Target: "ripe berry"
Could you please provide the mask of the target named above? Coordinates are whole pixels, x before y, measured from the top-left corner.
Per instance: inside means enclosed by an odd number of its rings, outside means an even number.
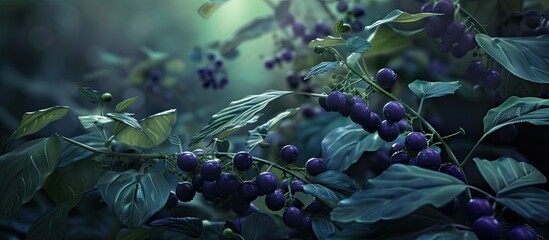
[[[388,68],[383,68],[379,70],[376,75],[376,79],[379,85],[383,88],[388,88],[392,87],[395,83],[396,81],[397,75],[392,69]]]
[[[408,164],[410,161],[410,157],[406,151],[404,150],[400,150],[402,151],[395,152],[395,153],[391,155],[391,159],[390,160],[391,164],[398,164],[396,163],[404,164]]]
[[[503,240],[518,240],[516,239],[525,240],[536,240],[537,238],[536,233],[529,229],[529,228],[522,226],[516,226],[510,230],[504,235]]]
[[[293,163],[297,161],[298,159],[298,155],[299,153],[298,148],[293,145],[286,145],[281,149],[280,154],[282,160],[287,163]]]
[[[370,117],[371,112],[369,108],[366,104],[362,102],[358,102],[353,104],[350,109],[350,117],[352,121],[358,124],[366,124],[366,120]]]
[[[400,133],[400,129],[396,123],[387,121],[388,120],[383,120],[380,125],[380,126],[378,130],[378,134],[381,139],[387,142],[390,142],[396,140],[396,139]]]
[[[198,157],[193,153],[188,151],[186,151],[178,155],[177,161],[177,165],[182,171],[189,172],[193,171],[197,168],[199,161]]]
[[[348,9],[348,4],[346,0],[342,0],[338,1],[338,2],[336,6],[337,11],[341,13],[343,13],[347,11]]]
[[[281,183],[280,186],[280,190],[284,193],[286,193],[288,191],[288,187],[289,181],[288,179],[284,179]]]
[[[458,43],[458,44],[462,50],[467,51],[469,51],[473,49],[477,46],[475,38],[475,34],[470,32],[466,32],[468,33],[463,34]]]
[[[439,46],[437,46],[440,52],[445,53],[449,53],[452,49],[452,43],[447,42],[443,41],[442,41],[437,45]]]
[[[295,22],[292,26],[292,30],[295,36],[302,36],[305,32],[306,28],[304,24],[303,23]]]
[[[467,220],[471,223],[473,223],[478,219],[485,216],[490,216],[494,213],[493,212],[492,208],[488,200],[477,198],[472,198],[468,203],[466,206],[466,210]]]
[[[291,204],[291,206],[293,206],[297,208],[302,209],[304,206],[303,202],[302,202],[298,199],[294,197],[295,198],[293,198],[290,200]]]
[[[222,197],[231,195],[239,190],[240,186],[240,183],[238,179],[235,174],[229,173],[223,173],[218,179],[216,182],[217,184],[218,191],[220,195]]]
[[[456,178],[462,181],[463,182],[465,182],[465,178],[464,174],[458,166],[454,164],[445,164],[443,165],[442,165],[439,171],[443,173],[447,174]]]
[[[248,152],[242,151],[234,155],[233,159],[232,159],[234,167],[239,170],[241,171],[245,171],[251,168],[253,161],[252,157]]]
[[[417,166],[417,157],[415,157],[411,159],[410,160],[408,163],[408,165],[412,165]]]
[[[397,122],[398,128],[399,126],[399,130],[402,134],[402,132],[406,131],[406,130],[408,127],[409,126],[408,121],[406,118],[405,118],[401,119],[401,120]]]
[[[430,2],[429,2],[425,4],[421,7],[421,12],[426,13],[430,13],[434,10],[433,9],[434,4]]]
[[[178,200],[184,202],[188,202],[192,200],[194,198],[195,194],[195,190],[193,186],[190,182],[179,182],[176,188],[176,195]]]
[[[242,198],[248,201],[252,201],[256,199],[259,195],[258,187],[257,186],[255,182],[249,181],[244,181],[240,186],[239,193]]]
[[[285,198],[284,193],[280,190],[276,190],[272,193],[267,195],[265,199],[265,203],[268,208],[273,211],[278,211],[282,209],[284,207],[285,203]]]
[[[454,57],[459,59],[460,58],[464,57],[467,53],[467,51],[461,48],[462,47],[458,45],[454,45],[452,48],[451,53]]]
[[[290,228],[297,228],[302,226],[302,214],[301,210],[295,207],[289,207],[284,211],[283,216],[283,221],[286,226]]]
[[[326,98],[324,98],[320,97],[319,99],[318,97],[318,102],[321,107],[326,111],[329,111],[326,104]]]
[[[362,22],[358,20],[354,20],[351,24],[351,30],[354,32],[358,32],[362,30],[364,26],[363,26]]]
[[[360,17],[365,15],[365,10],[363,6],[361,5],[355,5],[352,10],[352,15],[353,13],[354,17]]]
[[[397,142],[393,144],[392,145],[390,151],[390,156],[391,156],[396,152],[401,151],[405,149],[405,144],[401,142]]]
[[[231,196],[229,203],[229,205],[232,211],[241,216],[242,214],[243,216],[250,207],[250,202],[245,200],[238,194],[235,194]]]
[[[199,172],[198,174],[194,175],[192,180],[192,184],[195,188],[196,192],[202,192],[202,187],[205,181],[204,180],[200,174]]]
[[[213,160],[208,160],[210,161],[207,161],[202,165],[200,174],[205,181],[209,181],[211,182],[216,181],[219,177],[221,173],[221,167],[218,162]]]
[[[447,26],[441,36],[441,40],[451,45],[459,41],[463,35],[466,27],[465,26],[463,22],[456,20],[455,20]]]
[[[477,61],[473,61],[468,65],[467,72],[467,76],[469,80],[479,82],[485,77],[485,69],[483,64],[482,63],[482,62]]]
[[[329,111],[336,111],[338,112],[343,110],[346,104],[346,98],[344,94],[342,92],[338,91],[334,91],[329,94],[328,95],[326,99],[326,106]]]
[[[405,147],[410,150],[415,151],[420,151],[426,148],[427,146],[427,140],[423,133],[414,131],[415,132],[411,132],[406,136],[405,141]]]
[[[404,107],[400,102],[396,101],[391,101],[387,103],[386,103],[383,108],[383,113],[387,121],[392,122],[397,122],[401,120],[405,115],[406,111]]]
[[[274,67],[275,63],[275,62],[271,60],[268,60],[264,62],[264,65],[267,70],[270,70]]]
[[[371,133],[372,133],[376,132],[379,128],[381,124],[381,120],[379,116],[374,112],[370,112],[370,117],[366,119],[364,124],[361,124],[362,128],[367,131]]]
[[[309,175],[314,176],[315,176],[322,173],[326,171],[324,164],[322,159],[318,158],[310,158],[306,163],[306,170]]]
[[[167,200],[164,206],[165,209],[171,209],[177,206],[178,204],[178,199],[175,192],[171,191]]]
[[[493,90],[497,89],[499,86],[501,82],[501,77],[499,73],[500,72],[494,71],[493,70],[486,73],[486,77],[484,79],[483,85],[487,88]]]
[[[431,148],[426,148],[422,150],[418,153],[417,160],[417,165],[420,167],[428,169],[437,170],[440,166],[441,162],[441,158],[440,155],[435,149]]]
[[[281,59],[287,62],[290,62],[293,58],[293,54],[291,49],[286,49],[281,55]]]
[[[291,186],[290,186],[292,194],[295,194],[297,192],[303,192],[303,188],[304,182],[300,180],[294,180],[293,182],[292,180]]]
[[[306,211],[311,212],[309,213],[315,214],[321,212],[324,208],[324,203],[322,203],[322,201],[317,198],[314,198],[312,202],[306,207]]]
[[[103,93],[101,96],[101,101],[106,102],[111,102],[112,100],[112,95],[109,93]]]
[[[309,216],[303,215],[302,219],[302,223],[300,227],[298,227],[298,230],[303,233],[308,233],[312,232],[312,225],[311,220]]]
[[[449,20],[453,19],[454,15],[455,7],[451,1],[439,1],[433,5],[433,12],[436,13],[441,13],[445,15],[435,16],[443,20]]]
[[[202,187],[202,194],[205,199],[212,202],[217,198],[219,197],[217,186],[216,182],[209,181],[205,181]]]
[[[220,69],[222,68],[224,63],[223,62],[222,60],[216,60],[214,64],[216,69]]]
[[[428,17],[428,22],[425,28],[426,33],[429,37],[434,39],[439,37],[440,36],[442,32],[449,23],[449,21],[444,20],[437,17],[430,17],[429,19]]]
[[[499,239],[500,234],[501,230],[501,226],[500,224],[494,217],[490,216],[486,216],[480,218],[473,223],[472,229],[475,234],[479,239],[480,240],[495,240]]]
[[[256,177],[256,182],[258,189],[259,195],[266,195],[272,193],[276,190],[277,186],[277,179],[275,175],[269,172],[262,172],[261,174]]]
[[[524,21],[526,25],[530,28],[537,28],[539,25],[540,27],[541,20],[541,16],[538,12],[532,11],[528,11],[524,16]]]

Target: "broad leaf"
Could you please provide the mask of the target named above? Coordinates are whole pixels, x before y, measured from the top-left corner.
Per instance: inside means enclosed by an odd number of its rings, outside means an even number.
[[[532,97],[528,97],[520,98],[515,96],[511,96],[503,103],[499,106],[488,111],[483,120],[484,126],[484,135],[487,135],[504,126],[517,123],[526,122],[536,125],[549,125],[549,100]]]
[[[305,192],[320,199],[327,201],[339,201],[347,197],[347,196],[341,193],[335,191],[327,187],[320,184],[306,184],[303,186],[304,192]]]
[[[314,233],[318,239],[326,239],[327,236],[337,231],[338,230],[336,226],[329,220],[322,218],[311,218],[311,223]]]
[[[97,115],[88,115],[86,116],[80,116],[78,117],[82,126],[87,129],[88,128],[89,128],[101,125],[115,121],[113,119],[105,116]]]
[[[62,141],[61,144],[61,155],[59,160],[57,163],[57,167],[65,167],[70,165],[81,160],[91,157],[95,153],[88,150],[73,144],[66,141]],[[74,140],[100,150],[104,151],[108,150],[104,147],[104,141],[101,136],[96,133],[90,133],[71,138]]]
[[[121,113],[126,111],[139,97],[140,96],[134,96],[136,97],[129,98],[122,101],[116,105],[115,110],[116,112]]]
[[[372,134],[365,131],[358,125],[352,124],[347,126],[336,128],[325,137],[322,141],[322,151],[324,158],[324,162],[327,169],[342,172],[354,163],[359,160],[360,156],[366,151],[373,152],[378,150],[386,143],[381,139],[380,139],[377,133]]]
[[[371,46],[367,39],[366,39],[359,37],[354,37],[347,39],[345,43],[348,51],[350,52],[361,53],[368,51],[371,47]]]
[[[416,240],[476,240],[478,239],[475,234],[471,231],[461,230],[456,229],[456,228],[449,227],[436,231],[432,231],[428,233],[422,235],[416,238]]]
[[[395,9],[384,17],[383,19],[377,21],[370,25],[365,27],[365,30],[370,30],[379,25],[393,22],[396,23],[409,23],[418,21],[424,18],[425,18],[436,15],[440,15],[441,14],[433,13],[424,13],[410,14],[397,9]]]
[[[300,108],[292,108],[280,113],[276,116],[265,123],[256,127],[248,132],[248,136],[246,140],[246,145],[249,150],[253,148],[264,140],[268,133],[268,132],[276,130],[280,125],[285,118],[293,116],[299,112]]]
[[[476,34],[475,38],[479,46],[489,55],[504,67],[510,72],[515,75],[526,80],[538,83],[549,83],[549,50],[549,35],[543,35],[535,37],[522,37],[508,38],[496,37],[492,38],[484,34]]]
[[[448,82],[432,82],[421,80],[416,80],[408,85],[409,88],[417,97],[425,99],[429,98],[445,96],[446,95],[454,94],[456,90],[458,90],[461,86],[458,81]]]
[[[391,27],[384,25],[380,25],[368,38],[369,43],[370,42],[371,46],[370,50],[362,54],[363,56],[370,57],[391,53],[397,52],[412,45],[413,42],[411,38],[403,36],[395,31]]]
[[[61,204],[54,208],[48,210],[33,223],[28,232],[26,239],[32,239],[55,240],[61,240],[65,239],[66,230],[67,222],[67,216],[70,209],[78,203],[81,198],[77,198]]]
[[[143,132],[133,127],[122,127],[115,136],[115,139],[126,144],[146,148],[151,148],[162,143],[169,137],[171,130],[175,123],[177,115],[175,109],[171,109],[148,117],[138,122],[138,125],[142,126]]]
[[[202,5],[201,6],[198,10],[198,12],[202,17],[207,18],[210,16],[226,2],[229,0],[208,0],[207,2]]]
[[[317,65],[311,68],[309,72],[307,74],[304,79],[305,80],[309,79],[317,75],[325,73],[333,70],[337,68],[338,62],[322,62]]]
[[[346,194],[350,194],[355,193],[357,189],[355,184],[355,180],[347,175],[337,171],[329,170],[325,172],[312,177],[311,181],[314,183],[318,183],[331,188],[335,190],[341,191]]]
[[[547,181],[546,177],[533,166],[523,162],[519,162],[511,158],[503,157],[493,161],[484,160],[477,158],[473,159],[475,162],[481,174],[489,185],[498,195],[519,188],[531,185],[542,184]]]
[[[277,226],[274,220],[269,215],[260,212],[256,212],[248,216],[242,225],[242,236],[247,240],[255,240],[272,239],[273,235],[277,230]]]
[[[282,96],[292,93],[291,91],[268,91],[258,95],[250,95],[240,100],[231,102],[228,107],[224,109],[212,116],[207,126],[204,127],[201,131],[191,138],[189,146],[193,146],[202,141],[206,138],[212,136],[228,131],[233,132],[246,125],[246,124],[256,122],[259,117],[258,112],[265,108],[268,103]]]
[[[111,118],[126,125],[136,129],[140,131],[144,131],[142,127],[136,119],[131,116],[134,114],[120,113],[107,113],[106,116]]]
[[[60,147],[59,136],[55,134],[47,138],[37,139],[26,143],[20,146],[11,152],[4,155],[0,156],[0,193],[0,217],[4,218],[9,216],[20,208],[22,204],[28,202],[43,185],[48,177],[54,170],[60,155]]]
[[[515,190],[506,192],[502,194],[498,195],[496,201],[500,203],[509,208],[523,217],[527,219],[535,221],[541,225],[545,224],[549,222],[549,192],[537,188],[531,187],[526,188],[516,189]]]
[[[97,103],[101,102],[101,94],[97,93],[99,92],[89,87],[78,87],[77,90],[80,95],[86,98],[92,103]],[[111,55],[109,55],[115,57],[117,56]]]
[[[346,41],[340,37],[326,36],[328,37],[322,38],[317,38],[309,42],[308,46],[309,48],[322,47],[331,47],[342,46],[346,44]]]
[[[179,232],[184,234],[190,237],[197,238],[201,236],[203,225],[202,220],[198,218],[192,217],[169,217],[152,221],[150,224],[152,227],[156,227],[171,231]]]
[[[382,220],[388,220],[397,219],[407,215],[419,208],[427,205],[431,205],[435,207],[440,207],[447,203],[466,189],[466,185],[458,179],[446,174],[414,166],[398,164],[394,164],[377,177],[369,180],[368,183],[372,187],[354,194],[351,198],[340,201],[337,206],[331,213],[332,219],[343,223],[351,222],[372,223]]]
[[[56,106],[32,112],[26,112],[23,116],[21,121],[16,131],[16,138],[17,138],[32,134],[38,131],[50,123],[59,119],[66,115],[69,111],[69,107],[63,106]]]
[[[107,171],[102,174],[97,183],[98,188],[105,202],[114,209],[116,215],[121,222],[126,226],[134,228],[140,226],[147,221],[150,217],[164,206],[167,200],[171,189],[163,174],[155,170],[143,173],[133,170],[129,170],[124,172]]]

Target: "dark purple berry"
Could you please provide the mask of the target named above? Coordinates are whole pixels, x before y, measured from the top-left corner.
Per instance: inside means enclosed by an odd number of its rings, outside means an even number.
[[[468,222],[473,223],[478,219],[485,216],[490,216],[494,213],[493,212],[492,208],[488,200],[477,198],[472,198],[468,203],[466,206],[466,213]]]
[[[303,23],[295,22],[292,25],[292,30],[295,36],[298,36],[296,37],[302,36],[305,32],[306,28],[304,24]]]
[[[352,10],[352,15],[353,13],[354,17],[360,17],[364,16],[366,12],[365,11],[364,7],[361,5],[355,5]]]
[[[197,168],[199,161],[198,157],[193,153],[188,151],[186,151],[178,155],[177,162],[178,167],[183,171],[189,172],[193,171]]]
[[[406,111],[404,107],[400,102],[396,101],[391,101],[387,103],[386,103],[383,108],[383,113],[387,121],[394,123],[400,121],[405,115]]]
[[[454,45],[452,48],[451,53],[454,57],[459,59],[464,57],[467,53],[467,51],[461,48],[462,47],[458,45]]]
[[[326,98],[325,98],[319,97],[321,98],[318,98],[319,105],[326,111],[329,111],[326,104]]]
[[[309,216],[303,215],[302,220],[302,225],[299,227],[298,228],[299,231],[303,233],[311,233],[312,231],[312,225],[311,220]]]
[[[409,160],[411,161],[408,162],[408,166],[409,165],[417,166],[417,157],[415,157]]]
[[[426,148],[422,150],[418,153],[417,160],[417,165],[420,167],[433,170],[438,170],[439,166],[440,168],[441,160],[440,153],[438,153],[435,149],[431,148]]]
[[[482,62],[477,61],[473,61],[468,65],[467,72],[467,78],[472,81],[476,82],[480,82],[485,76],[485,68]]]
[[[250,169],[252,165],[253,161],[252,157],[248,152],[242,151],[234,155],[233,159],[232,159],[234,167],[239,170],[241,171],[245,171]]]
[[[286,145],[281,149],[280,154],[282,160],[287,163],[293,163],[297,161],[298,159],[298,155],[299,153],[298,148],[293,145]]]
[[[284,207],[285,203],[285,197],[283,192],[279,190],[276,190],[272,193],[267,195],[265,199],[265,203],[268,208],[273,211],[278,211],[282,209]]]
[[[438,46],[437,46],[440,52],[445,53],[450,53],[452,49],[452,44],[448,42],[442,41],[440,42],[439,42]]]
[[[467,51],[469,51],[475,48],[477,45],[475,38],[475,34],[470,32],[466,32],[468,33],[463,34],[458,43],[458,44],[462,50]]]
[[[259,195],[266,195],[272,193],[276,190],[277,186],[277,179],[275,175],[269,172],[262,172],[261,174],[257,176],[255,181],[257,185],[259,193]]]
[[[215,63],[215,67],[216,69],[220,69],[222,68],[224,64],[222,60],[216,60]]]
[[[523,226],[516,226],[510,230],[504,235],[503,240],[519,240],[517,239],[524,240],[536,240],[537,238],[537,234],[528,228]]]
[[[338,2],[336,6],[337,11],[341,13],[343,13],[347,11],[348,9],[348,4],[346,0],[342,0],[338,1]]]
[[[351,100],[351,103],[365,103],[363,99],[361,97],[357,96],[353,96]]]
[[[193,186],[190,182],[181,182],[177,185],[176,190],[176,195],[178,200],[184,202],[188,202],[192,200],[194,198],[195,194],[195,190]]]
[[[250,207],[250,202],[244,199],[238,194],[235,194],[231,196],[229,203],[231,210],[240,216],[244,215]]]
[[[351,29],[353,32],[357,32],[362,31],[364,26],[360,20],[354,20],[351,24]]]
[[[464,33],[466,28],[464,23],[460,21],[456,20],[449,24],[443,32],[441,36],[441,40],[444,42],[448,43],[450,46],[454,43],[458,42],[460,40]]]
[[[309,175],[314,176],[315,176],[322,173],[326,171],[324,164],[322,159],[318,158],[310,158],[306,163],[306,170]]]
[[[319,36],[314,32],[307,32],[302,36],[302,40],[305,45],[310,44],[308,43],[312,41],[313,40],[314,40]]]
[[[288,191],[288,187],[289,181],[288,179],[284,179],[281,183],[280,186],[280,190],[284,193],[286,193]]]
[[[209,181],[205,181],[202,187],[202,194],[205,199],[212,202],[217,198],[219,197],[217,186],[216,182]]]
[[[210,53],[207,54],[207,59],[211,61],[214,61],[215,59],[215,54],[210,52]]]
[[[166,208],[167,210],[172,209],[178,205],[178,200],[177,196],[175,192],[171,191],[169,194],[168,198],[164,206],[165,210]]]
[[[217,182],[217,186],[218,190],[219,193],[222,197],[231,195],[236,192],[239,191],[240,187],[240,183],[238,179],[235,174],[229,173],[224,173],[218,178]]]
[[[423,133],[414,131],[415,132],[411,132],[406,136],[405,141],[405,147],[410,150],[415,151],[420,151],[426,148],[427,146],[427,140]]]
[[[284,211],[283,216],[283,221],[286,226],[290,228],[297,228],[302,226],[302,213],[300,209],[295,207],[289,207]]]
[[[303,192],[303,188],[304,182],[300,180],[294,180],[293,182],[292,180],[291,186],[290,186],[292,194],[295,194],[297,192]]]
[[[534,29],[540,26],[541,22],[541,16],[538,12],[532,11],[528,11],[524,16],[524,21],[526,25],[530,28]]]
[[[395,142],[397,143],[392,144],[390,151],[390,156],[391,156],[395,153],[399,151],[401,151],[405,149],[405,147],[404,143],[400,142]]]
[[[443,213],[449,216],[451,216],[455,214],[459,211],[460,207],[460,202],[458,198],[455,198],[448,203],[440,208],[439,210]]]
[[[379,116],[374,112],[370,112],[370,117],[366,119],[365,123],[361,125],[363,129],[371,133],[372,133],[376,132],[379,128],[381,124],[381,120]]]
[[[500,224],[494,217],[490,216],[486,216],[480,218],[473,223],[472,229],[475,234],[479,239],[480,240],[495,240],[499,239],[500,234],[501,230],[501,226]]]
[[[500,72],[494,71],[493,70],[486,73],[486,77],[484,79],[483,86],[487,88],[493,90],[497,89],[499,86],[501,82],[501,77],[499,73]]]
[[[258,187],[257,186],[255,182],[249,181],[244,181],[240,186],[239,193],[243,199],[247,200],[248,201],[252,201],[256,199],[259,195]]]
[[[391,159],[390,160],[391,164],[408,164],[410,161],[410,157],[406,151],[404,150],[400,150],[402,151],[395,152],[395,153],[391,155]]]
[[[337,91],[334,91],[329,94],[328,95],[326,99],[326,106],[329,111],[333,111],[337,112],[342,111],[345,107],[346,103],[346,99],[345,95],[341,92]]]
[[[294,198],[291,199],[291,206],[301,209],[304,207],[303,201],[302,203],[299,199],[298,199],[294,197]]]
[[[283,22],[283,24],[284,26],[292,24],[295,22],[295,16],[293,14],[289,13],[287,13],[285,18]]]
[[[402,132],[406,131],[409,126],[408,121],[406,118],[405,118],[401,119],[401,120],[397,122],[397,124],[399,128],[400,132]]]
[[[324,205],[321,200],[317,199],[319,198],[314,198],[312,202],[306,207],[306,211],[310,212],[310,213],[314,214],[318,213],[322,211],[324,207]]]
[[[273,69],[273,68],[275,64],[276,63],[272,60],[268,60],[264,62],[264,65],[267,70],[269,70]]]
[[[390,142],[396,140],[396,139],[400,133],[400,129],[396,123],[387,121],[388,120],[383,120],[380,125],[380,126],[378,130],[378,134],[381,139],[387,142]]]
[[[440,36],[445,28],[450,22],[445,20],[443,20],[437,17],[430,17],[429,19],[428,17],[428,22],[425,28],[426,33],[429,37],[434,39],[440,37]]]
[[[462,181],[463,182],[465,182],[465,176],[464,174],[458,166],[454,164],[445,164],[443,165],[442,165],[439,171],[443,173],[447,174],[456,178]]]
[[[293,54],[291,49],[286,49],[281,55],[281,59],[287,62],[290,62],[293,58]]]
[[[377,73],[375,78],[376,78],[378,85],[382,87],[383,88],[388,88],[392,87],[395,83],[396,81],[397,75],[392,69],[388,68],[381,68]]]
[[[421,7],[421,12],[426,13],[430,13],[434,10],[433,9],[434,4],[430,2],[429,2],[425,4]]]
[[[200,174],[205,181],[209,181],[211,182],[216,181],[219,177],[221,173],[221,167],[218,162],[213,160],[208,160],[210,161],[207,161],[202,165]]]
[[[350,117],[352,121],[358,124],[366,124],[367,119],[371,117],[370,116],[371,112],[369,108],[366,104],[362,102],[357,102],[359,103],[355,103],[351,106],[350,113]]]
[[[439,1],[435,3],[433,7],[433,12],[436,13],[441,13],[445,15],[435,16],[443,20],[449,20],[453,19],[454,15],[455,7],[451,1]]]
[[[196,192],[202,192],[202,187],[205,181],[204,180],[200,174],[199,172],[198,174],[194,175],[192,180],[192,184],[195,188]]]

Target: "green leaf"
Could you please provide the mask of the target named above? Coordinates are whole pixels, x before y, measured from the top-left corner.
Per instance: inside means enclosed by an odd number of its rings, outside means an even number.
[[[275,221],[269,215],[260,212],[256,212],[248,216],[242,225],[242,236],[247,240],[260,240],[267,239],[272,237],[273,233],[277,231],[277,227]]]
[[[151,148],[164,142],[170,135],[172,127],[175,125],[177,116],[175,108],[148,117],[138,122],[138,125],[142,127],[143,131],[141,131],[135,128],[126,126],[121,128],[115,136],[115,139],[126,144],[146,148]]]
[[[267,136],[268,132],[276,130],[280,125],[284,119],[293,116],[299,112],[300,108],[292,108],[280,113],[276,116],[265,123],[256,127],[248,132],[248,136],[246,140],[246,145],[248,149],[252,149],[257,145],[264,141],[266,136]]]
[[[88,128],[89,128],[101,125],[115,121],[111,118],[99,115],[88,115],[86,116],[80,116],[78,117],[82,126],[87,129]]]
[[[545,183],[547,181],[546,177],[533,166],[523,162],[519,162],[511,158],[503,157],[494,161],[490,161],[477,158],[473,158],[481,174],[489,185],[497,194],[501,194],[526,186]]]
[[[536,125],[549,125],[549,100],[532,97],[528,97],[520,98],[515,96],[511,96],[503,103],[499,106],[488,111],[487,115],[483,119],[485,136],[504,126],[517,123],[526,122]]]
[[[417,97],[425,99],[429,98],[445,96],[446,95],[454,94],[456,90],[458,90],[461,86],[458,81],[446,82],[432,82],[421,80],[416,80],[408,85],[409,88]]]
[[[373,152],[378,150],[383,146],[385,142],[379,138],[377,133],[372,134],[365,131],[358,125],[352,124],[344,127],[340,127],[335,129],[327,135],[325,137],[322,141],[322,151],[324,158],[324,162],[327,169],[342,172],[354,163],[358,161],[363,152],[368,151]]]
[[[342,192],[342,193],[349,194],[355,193],[357,189],[356,187],[355,180],[347,175],[340,172],[329,170],[325,172],[312,177],[311,181],[314,183],[317,183]]]
[[[474,233],[475,232],[469,231],[456,229],[456,228],[449,227],[447,228],[436,231],[431,231],[416,238],[416,240],[476,240],[478,239]]]
[[[525,218],[531,220],[535,221],[540,224],[543,225],[549,222],[549,192],[537,188],[531,187],[526,188],[516,189],[515,190],[506,192],[497,196],[496,201],[504,205],[520,215]]]
[[[198,9],[198,13],[204,18],[208,18],[209,17],[226,2],[229,0],[208,0],[209,1],[205,3]]]
[[[135,228],[137,229],[129,228],[123,228],[119,230],[115,238],[115,240],[150,240],[151,238],[151,230],[152,229],[143,227],[141,228]]]
[[[80,95],[88,99],[91,103],[96,103],[94,104],[101,102],[101,94],[97,93],[99,92],[89,87],[78,87],[77,90]]]
[[[194,217],[169,217],[167,218],[159,219],[155,220],[150,223],[151,226],[161,228],[166,230],[178,232],[190,237],[196,238],[200,237],[203,229],[203,223],[201,219]]]
[[[325,48],[326,47],[333,47],[342,46],[346,44],[346,42],[343,38],[339,37],[328,36],[324,38],[317,38],[309,42],[308,47],[310,48],[321,47]]]
[[[348,51],[350,52],[361,53],[368,51],[371,47],[371,46],[367,39],[366,39],[359,37],[354,37],[347,39],[345,43]]]
[[[515,75],[526,80],[538,83],[549,83],[549,50],[549,35],[543,35],[535,37],[520,37],[508,38],[496,37],[492,38],[484,34],[476,34],[475,38],[479,46],[489,55],[509,71]]]
[[[33,223],[28,232],[26,239],[58,240],[65,240],[67,219],[68,213],[71,208],[76,205],[80,201],[81,197],[79,197],[63,203],[54,208],[48,210]]]
[[[446,174],[414,166],[398,164],[394,164],[377,177],[369,180],[368,183],[372,187],[354,194],[351,198],[340,201],[331,214],[332,219],[344,223],[352,222],[373,223],[382,220],[388,220],[397,219],[407,215],[419,208],[428,205],[439,207],[443,206],[466,189],[466,185],[458,179]]]
[[[171,189],[167,181],[161,173],[153,169],[153,170],[143,173],[133,170],[122,172],[107,171],[102,174],[97,183],[98,188],[105,202],[114,209],[116,215],[121,222],[126,226],[134,228],[138,227],[145,223],[150,217],[164,206],[167,200]]]
[[[292,93],[291,91],[268,91],[258,95],[250,95],[240,100],[231,102],[228,107],[213,115],[209,121],[208,125],[204,127],[201,131],[192,137],[189,146],[193,146],[202,141],[206,138],[212,136],[228,131],[233,132],[246,125],[257,121],[259,117],[257,113],[267,106],[267,104],[276,99],[282,96]]]
[[[54,134],[48,138],[37,139],[26,143],[20,146],[11,152],[4,155],[0,156],[0,193],[0,217],[6,218],[19,209],[21,205],[29,201],[34,195],[43,185],[48,177],[54,170],[60,155],[60,144],[58,135]]]
[[[121,113],[127,110],[140,96],[134,96],[136,97],[129,98],[125,100],[122,101],[116,105],[115,110],[116,112]]]
[[[337,227],[329,220],[322,218],[311,218],[311,223],[313,230],[313,231],[318,239],[326,239],[327,236],[333,233],[338,231]]]
[[[168,140],[171,144],[180,147],[181,149],[183,145],[187,140],[187,139],[185,135],[173,135],[169,137]]]
[[[325,73],[333,70],[337,68],[337,66],[338,62],[322,62],[317,65],[311,68],[309,72],[307,74],[304,79],[305,80],[309,79],[317,75]]]
[[[306,184],[303,186],[304,192],[305,192],[320,199],[327,201],[339,201],[347,197],[343,194],[335,191],[327,187],[320,184]]]
[[[32,112],[26,112],[23,116],[21,122],[18,127],[16,131],[16,138],[18,138],[35,133],[50,123],[59,119],[66,115],[69,111],[69,107],[63,106],[56,106]]]
[[[390,53],[397,52],[412,45],[412,39],[408,37],[405,37],[400,34],[396,32],[390,27],[385,25],[382,25],[376,29],[376,31],[367,38],[371,45],[371,49],[368,51],[362,54],[363,56],[370,57],[386,54]]]
[[[73,144],[66,141],[62,141],[61,144],[61,155],[57,164],[56,168],[64,167],[68,166],[83,159],[85,159],[94,155],[94,152],[90,151],[79,146]],[[105,144],[103,138],[96,133],[88,133],[72,138],[74,140],[92,147],[102,151],[106,151]]]
[[[409,23],[418,21],[424,18],[426,18],[432,16],[439,15],[441,14],[433,13],[424,13],[410,14],[397,9],[395,9],[384,17],[383,19],[377,21],[370,25],[365,27],[365,30],[370,30],[379,25],[393,22],[394,23]]]
[[[111,118],[126,125],[131,127],[140,131],[143,131],[143,128],[135,118],[131,117],[134,114],[120,113],[107,113],[106,116]]]

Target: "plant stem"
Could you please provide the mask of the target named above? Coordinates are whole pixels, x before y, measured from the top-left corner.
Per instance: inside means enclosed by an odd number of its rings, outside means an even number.
[[[295,92],[292,94],[298,95],[309,96],[322,98],[326,98],[328,96],[321,94],[314,93],[304,92]]]
[[[60,136],[61,139],[77,146],[85,149],[95,153],[102,154],[117,156],[134,158],[139,159],[146,159],[157,158],[162,159],[166,158],[166,156],[161,154],[138,154],[126,153],[122,153],[107,151],[103,151],[72,139],[62,136]]]
[[[496,200],[496,197],[495,197],[489,193],[488,193],[485,191],[476,187],[471,185],[467,185],[467,188],[475,190],[485,195],[491,199],[494,200]]]
[[[487,135],[483,135],[476,143],[473,147],[469,152],[460,165],[460,167],[466,166],[465,165],[471,157],[471,156],[476,149],[482,141],[486,136]]]
[[[459,7],[459,12],[467,16],[468,18],[479,31],[484,34],[488,34],[487,30],[483,27],[481,23],[476,20],[478,19],[475,18],[468,12],[463,8],[461,7]]]
[[[337,19],[330,10],[326,4],[326,2],[324,1],[320,1],[320,4],[323,9],[326,13],[331,19],[333,22],[337,22]]]
[[[424,101],[424,98],[421,98],[419,106],[417,112],[419,114],[421,114],[422,109]]]

